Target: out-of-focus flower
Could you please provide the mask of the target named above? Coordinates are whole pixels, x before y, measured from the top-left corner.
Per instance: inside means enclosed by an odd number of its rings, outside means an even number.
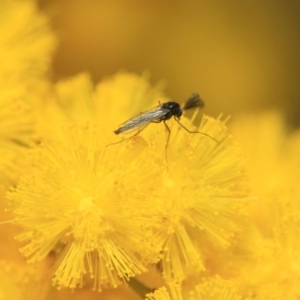
[[[55,45],[55,39],[49,28],[48,19],[37,11],[36,5],[35,1],[1,0],[0,19],[0,117],[1,122],[0,137],[0,182],[7,185],[17,180],[18,176],[24,169],[24,157],[26,148],[35,140],[35,111],[38,98],[45,89],[46,84],[44,82],[51,58],[50,54],[52,53]]]
[[[36,82],[44,78],[51,61],[51,55],[55,47],[55,38],[50,29],[48,18],[40,13],[37,8],[36,1],[32,0],[4,0],[1,1],[0,20],[0,47],[1,51],[0,58],[0,71],[1,85],[5,87],[8,83],[10,87],[14,87],[14,90],[18,91],[24,86],[30,87],[33,94],[37,88]]]
[[[0,19],[0,124],[0,217],[1,221],[0,230],[1,243],[0,256],[0,298],[9,300],[28,299],[42,299],[47,292],[45,288],[49,286],[48,279],[48,273],[42,273],[45,266],[27,265],[23,258],[18,251],[19,245],[14,239],[18,231],[17,227],[2,221],[13,217],[4,213],[7,206],[4,195],[7,188],[11,184],[16,185],[19,175],[28,172],[27,155],[27,150],[36,138],[36,124],[35,111],[37,103],[41,100],[40,96],[46,89],[47,84],[46,79],[53,50],[55,46],[55,38],[50,29],[47,17],[37,11],[36,1],[24,0],[1,0]]]
[[[55,84],[51,93],[41,107],[41,113],[38,117],[38,128],[40,136],[44,139],[57,139],[62,138],[61,128],[69,124],[88,122],[98,125],[111,134],[111,139],[120,140],[113,132],[119,124],[144,110],[161,102],[166,102],[167,98],[162,96],[159,86],[153,87],[149,84],[147,73],[141,77],[131,73],[121,72],[111,77],[106,78],[95,87],[88,73],[82,73],[66,80],[62,80]]]
[[[247,232],[248,240],[244,239],[240,242],[249,251],[248,259],[243,261],[240,265],[240,274],[239,279],[243,287],[243,292],[247,295],[255,295],[260,299],[284,299],[295,300],[299,298],[300,292],[299,284],[300,276],[300,271],[299,267],[300,263],[300,244],[299,240],[300,228],[299,205],[300,193],[290,192],[285,193],[278,193],[269,199],[263,198],[267,200],[271,205],[264,203],[260,206],[260,219],[254,216],[251,230]]]
[[[164,278],[169,284],[179,284],[192,272],[198,272],[205,269],[204,255],[214,247],[230,245],[242,225],[240,217],[243,213],[247,192],[243,167],[243,159],[239,149],[228,134],[225,122],[205,117],[198,130],[212,137],[186,132],[173,119],[168,121],[171,134],[167,147],[168,136],[164,123],[152,124],[136,137],[110,146],[115,126],[123,121],[126,114],[132,115],[124,109],[124,103],[136,98],[130,96],[127,83],[139,87],[140,78],[123,74],[99,84],[96,94],[86,74],[56,86],[56,96],[50,106],[53,116],[58,116],[58,122],[44,131],[49,132],[41,146],[32,151],[33,170],[27,175],[22,177],[18,187],[8,194],[17,223],[23,227],[23,231],[18,237],[25,245],[21,250],[30,261],[43,260],[52,250],[58,253],[53,282],[60,287],[72,287],[82,286],[88,281],[85,274],[89,273],[94,282],[94,287],[100,290],[105,285],[115,286],[148,269],[146,264],[160,262]],[[142,106],[144,92],[140,92],[137,98],[138,106]],[[192,129],[192,125],[183,116],[182,123]],[[165,102],[160,94],[153,92],[153,100],[159,98]],[[121,98],[123,88],[127,98]],[[108,112],[100,119],[101,112]],[[147,83],[140,87],[144,91]],[[110,102],[105,101],[109,94]],[[114,109],[109,108],[112,102]]]
[[[247,156],[246,164],[249,180],[249,188],[258,195],[267,194],[283,182],[284,178],[280,173],[280,169],[287,156],[284,155],[284,149],[286,138],[286,134],[284,126],[284,122],[281,113],[274,111],[270,111],[253,114],[243,114],[235,118],[230,125],[232,132],[243,148],[246,158]]]
[[[249,296],[249,299],[284,299],[295,300],[299,298],[300,292],[299,286],[300,274],[300,250],[299,237],[300,223],[299,210],[300,189],[297,181],[300,174],[300,162],[299,158],[300,148],[300,136],[297,132],[289,137],[286,133],[282,116],[277,112],[267,112],[257,115],[245,115],[233,123],[233,130],[240,142],[244,147],[248,157],[247,167],[249,171],[249,181],[252,192],[260,198],[252,203],[248,229],[239,242],[239,248],[244,250],[243,260],[237,252],[240,270],[239,279],[242,285],[243,294]]]

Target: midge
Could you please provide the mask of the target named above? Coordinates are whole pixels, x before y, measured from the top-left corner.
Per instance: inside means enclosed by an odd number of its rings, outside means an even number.
[[[182,124],[180,122],[180,118],[185,110],[196,109],[200,109],[206,106],[204,102],[197,93],[193,93],[188,99],[184,106],[182,107],[176,102],[169,102],[163,103],[156,107],[145,112],[143,112],[136,116],[123,123],[118,129],[114,131],[115,134],[119,134],[137,128],[138,132],[132,136],[133,137],[137,135],[150,123],[158,123],[163,122],[168,132],[168,135],[166,145],[167,149],[171,132],[169,127],[166,123],[166,121],[173,117],[177,123],[189,133],[199,133],[203,135],[207,136],[217,142],[217,140],[205,133],[197,131],[191,131]],[[132,137],[123,140],[124,141]]]

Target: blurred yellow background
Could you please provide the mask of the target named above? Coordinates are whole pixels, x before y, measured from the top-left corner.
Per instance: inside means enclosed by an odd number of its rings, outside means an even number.
[[[238,112],[253,111],[264,108],[278,108],[284,112],[290,125],[296,126],[300,125],[300,83],[300,1],[273,1],[269,0],[257,1],[246,0],[212,1],[160,1],[128,0],[124,1],[110,0],[38,0],[41,9],[52,16],[52,25],[60,41],[53,63],[53,81],[85,71],[89,71],[96,82],[121,70],[125,70],[141,74],[148,69],[151,74],[151,84],[164,79],[167,83],[166,94],[176,101],[182,103],[193,92],[199,92],[206,103],[205,113],[216,116],[221,112],[235,116]]]

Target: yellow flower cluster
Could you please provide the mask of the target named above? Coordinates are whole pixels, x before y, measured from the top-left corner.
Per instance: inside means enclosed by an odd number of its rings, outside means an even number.
[[[143,111],[170,100],[163,94],[159,86],[153,87],[148,83],[147,74],[143,76],[121,72],[94,85],[86,72],[54,84],[47,81],[47,68],[55,41],[47,25],[47,19],[37,12],[34,1],[6,0],[0,13],[0,45],[3,50],[0,55],[0,107],[1,128],[0,133],[0,188],[1,220],[0,233],[2,244],[0,251],[0,299],[99,299],[99,291],[103,299],[194,300],[237,300],[298,299],[300,294],[299,207],[299,190],[294,179],[298,178],[300,141],[299,132],[289,139],[272,131],[282,123],[275,113],[252,117],[246,116],[234,122],[231,130],[244,148],[245,154],[229,132],[226,119],[195,115],[191,120],[183,116],[180,120],[185,127],[201,133],[188,133],[173,119],[167,121],[169,132],[163,123],[151,124],[136,136],[136,131],[129,132],[127,139],[114,133],[118,125]]]
[[[244,212],[245,196],[244,177],[242,165],[243,161],[238,147],[232,142],[222,121],[204,117],[199,130],[212,136],[219,142],[200,134],[188,134],[173,122],[170,126],[171,136],[167,150],[165,149],[166,137],[163,124],[150,126],[141,135],[115,145],[109,145],[111,133],[107,129],[107,122],[94,116],[102,114],[95,107],[103,106],[101,111],[108,111],[106,107],[116,107],[111,116],[119,115],[117,105],[119,96],[116,91],[128,86],[128,81],[141,80],[134,75],[121,74],[116,77],[110,104],[104,101],[99,94],[102,83],[93,92],[86,76],[82,75],[58,86],[60,105],[52,106],[51,113],[55,117],[55,111],[61,116],[66,113],[55,125],[45,122],[45,132],[52,132],[53,137],[45,135],[44,142],[30,152],[32,159],[32,170],[21,178],[17,188],[12,190],[8,195],[18,222],[25,231],[17,237],[25,244],[21,251],[32,262],[43,260],[55,248],[59,258],[53,280],[58,286],[75,288],[83,285],[86,272],[94,279],[95,288],[100,290],[107,285],[116,286],[124,280],[146,271],[148,264],[158,263],[165,280],[169,282],[182,282],[190,272],[204,271],[204,253],[207,246],[229,246],[240,228],[238,220]],[[75,89],[74,84],[80,97],[75,105],[82,107],[86,102],[86,107],[77,111],[82,113],[77,116],[75,109],[70,108],[72,117],[68,119],[66,107],[69,96]],[[166,161],[166,150],[169,162]]]

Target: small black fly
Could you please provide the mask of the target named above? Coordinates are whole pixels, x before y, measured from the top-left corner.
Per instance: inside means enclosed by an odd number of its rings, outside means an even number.
[[[201,99],[199,94],[193,93],[188,99],[184,106],[181,108],[177,102],[172,102],[172,101],[160,104],[159,106],[145,112],[143,112],[136,116],[123,123],[120,128],[114,131],[115,134],[119,134],[133,129],[138,128],[138,132],[131,137],[138,135],[149,123],[158,123],[163,122],[168,132],[168,136],[166,144],[167,149],[168,145],[171,132],[169,127],[166,123],[166,121],[173,117],[177,123],[189,133],[199,133],[209,137],[217,142],[214,138],[207,134],[202,132],[196,131],[191,131],[187,128],[180,122],[180,118],[185,110],[198,109],[204,108],[205,104],[203,100]]]

